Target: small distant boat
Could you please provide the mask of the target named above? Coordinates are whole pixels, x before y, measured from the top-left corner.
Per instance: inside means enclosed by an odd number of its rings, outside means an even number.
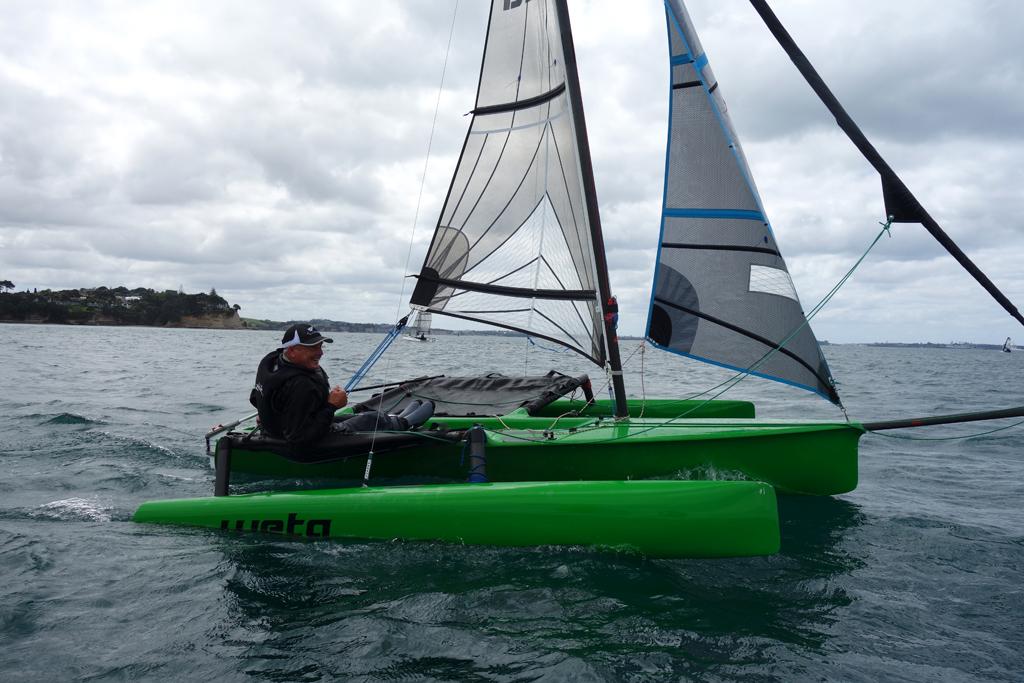
[[[1006,353],[1011,353],[1013,344],[1011,337],[1007,337],[1003,344],[1002,351]]]
[[[413,323],[409,329],[409,333],[403,338],[412,341],[420,341],[425,342],[435,340],[429,336],[431,328],[431,312],[421,311],[417,313]]]

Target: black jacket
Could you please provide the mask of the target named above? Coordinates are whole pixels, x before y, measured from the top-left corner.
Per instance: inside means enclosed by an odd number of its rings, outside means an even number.
[[[323,369],[309,370],[287,362],[282,358],[283,350],[276,350],[263,358],[258,367],[255,384],[250,396],[250,402],[258,410],[260,423],[263,429],[269,436],[284,439],[293,445],[309,445],[328,434],[336,408],[327,402],[330,390],[328,378]]]

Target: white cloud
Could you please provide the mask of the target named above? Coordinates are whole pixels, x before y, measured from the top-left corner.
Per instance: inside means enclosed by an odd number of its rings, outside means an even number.
[[[149,2],[17,3],[5,9],[5,30],[0,36],[0,276],[23,287],[140,286],[219,292],[250,316],[274,318],[328,317],[358,321],[390,321],[399,307],[408,252],[416,271],[441,207],[473,104],[487,10],[483,2],[461,2],[417,221],[417,200],[454,2],[301,3]],[[849,111],[934,217],[1016,303],[1024,300],[1022,180],[1024,73],[1017,46],[1024,14],[1014,0],[944,3],[823,0],[814,3],[776,0],[773,8]],[[688,5],[724,93],[775,231],[806,308],[814,304],[867,247],[883,214],[878,178],[843,136],[747,4],[694,0]],[[662,195],[668,78],[661,2],[570,2],[613,284],[622,304],[621,329],[629,335],[642,332]],[[814,324],[820,336],[834,341],[996,339],[1016,325],[917,225],[897,225]]]

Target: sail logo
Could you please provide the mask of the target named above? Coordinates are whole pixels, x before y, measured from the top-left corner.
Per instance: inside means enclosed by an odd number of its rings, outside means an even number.
[[[503,10],[506,11],[517,8],[523,4],[531,0],[504,0],[503,6]]]
[[[300,519],[296,513],[289,513],[286,519],[222,519],[220,523],[220,529],[225,530],[260,532],[297,536],[326,538],[330,536],[331,519],[314,519],[306,520]]]

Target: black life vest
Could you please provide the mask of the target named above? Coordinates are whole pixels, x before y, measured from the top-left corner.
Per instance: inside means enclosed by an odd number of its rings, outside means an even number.
[[[330,390],[328,378],[323,369],[309,370],[282,360],[283,350],[276,350],[266,355],[259,364],[254,387],[250,395],[250,403],[257,409],[261,426],[268,435],[278,438],[284,438],[283,410],[288,383],[298,378],[302,381],[311,383],[322,396],[322,402],[326,405]]]

